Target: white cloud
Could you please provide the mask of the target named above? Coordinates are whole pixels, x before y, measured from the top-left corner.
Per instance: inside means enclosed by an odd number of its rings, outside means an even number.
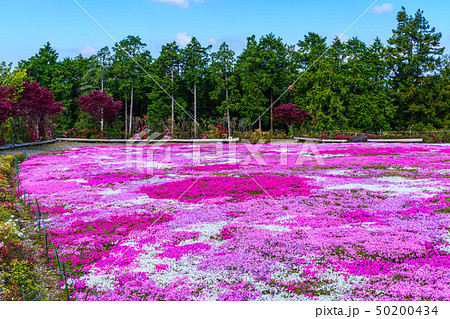
[[[84,48],[79,51],[80,54],[84,56],[90,56],[96,54],[97,52],[93,47],[89,46],[85,46]]]
[[[389,3],[386,3],[379,6],[377,5],[373,6],[372,13],[377,14],[382,14],[387,12],[391,12],[394,11],[394,7],[393,5]]]
[[[164,3],[173,4],[180,6],[182,8],[186,8],[190,6],[190,2],[196,2],[198,3],[204,1],[202,0],[151,0],[155,2],[160,2]]]
[[[245,47],[247,42],[245,38],[231,37],[224,37],[222,38],[209,38],[209,44],[213,46],[214,47],[219,47],[223,42],[227,43],[230,47],[234,47],[235,48],[240,49],[243,47]]]
[[[344,34],[345,35],[338,33],[337,33],[334,38],[334,39],[338,39],[339,38],[342,43],[343,41],[343,43],[348,41],[350,39]]]
[[[185,32],[181,33],[177,33],[175,37],[175,41],[181,46],[183,47],[190,43],[192,39],[192,37],[187,36],[187,33]]]
[[[218,42],[216,39],[212,38],[209,39],[209,44],[215,46],[219,43]]]

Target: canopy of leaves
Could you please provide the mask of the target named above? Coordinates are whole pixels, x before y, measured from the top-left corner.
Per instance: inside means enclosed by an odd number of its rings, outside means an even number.
[[[54,102],[54,93],[45,88],[40,86],[36,81],[30,82],[29,80],[25,80],[23,84],[23,90],[20,97],[15,105],[16,108],[19,114],[26,117],[34,116],[39,118],[43,118],[46,116],[52,116],[62,112],[63,102]]]
[[[7,120],[10,116],[14,114],[14,104],[15,94],[16,88],[10,86],[0,85],[0,124]]]
[[[307,120],[312,118],[312,115],[303,109],[298,106],[294,104],[284,104],[274,108],[273,114],[274,118],[288,125],[299,124]]]
[[[91,116],[92,120],[98,123],[102,118],[108,122],[113,122],[121,109],[121,102],[116,102],[105,92],[98,91],[94,91],[86,95],[81,97],[77,102],[79,105],[81,111],[86,113]]]

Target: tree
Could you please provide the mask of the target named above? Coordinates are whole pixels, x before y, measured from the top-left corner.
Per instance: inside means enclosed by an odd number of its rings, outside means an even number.
[[[298,50],[294,55],[294,60],[297,65],[297,69],[302,72],[299,80],[293,89],[295,103],[309,112],[313,117],[313,127],[309,127],[310,129],[321,130],[334,130],[336,127],[341,128],[348,126],[348,121],[345,116],[342,98],[345,76],[342,71],[345,59],[344,45],[336,38],[333,42],[332,46],[327,48],[326,42],[326,38],[310,32],[303,40],[298,42]]]
[[[242,97],[239,103],[239,109],[241,113],[246,115],[247,119],[251,121],[258,117],[259,129],[262,130],[261,116],[265,108],[264,106],[268,100],[262,92],[262,80],[263,76],[262,71],[262,57],[254,34],[252,37],[247,38],[247,46],[237,60],[236,65],[236,74],[240,82],[241,94]]]
[[[152,102],[149,108],[151,108],[151,117],[155,118],[155,116],[160,118],[166,116],[166,102],[168,97],[167,93],[170,93],[171,107],[170,111],[171,125],[171,133],[173,137],[175,118],[175,93],[178,88],[179,75],[181,59],[181,52],[179,47],[176,42],[172,42],[163,46],[159,57],[155,61],[154,65],[156,69],[155,72],[158,77],[157,81],[163,88],[167,88],[166,92],[155,83],[152,83],[153,88],[149,96]]]
[[[113,122],[119,113],[121,109],[121,102],[115,102],[106,92],[100,91],[93,91],[85,96],[81,96],[77,102],[79,104],[81,111],[86,113],[89,115],[96,125],[100,122],[104,120],[107,122]]]
[[[49,129],[50,118],[62,112],[63,102],[57,103],[54,99],[54,93],[45,88],[41,87],[36,81],[31,82],[26,79],[23,84],[23,90],[20,96],[14,106],[16,111],[16,115],[23,118],[30,129],[30,134],[35,141],[46,137]]]
[[[23,70],[27,70],[27,76],[37,81],[41,86],[50,89],[55,89],[51,87],[54,82],[56,67],[57,67],[58,53],[51,46],[51,45],[48,41],[43,47],[39,49],[39,52],[32,57],[25,61],[23,60],[18,63],[19,68]]]
[[[103,91],[105,90],[107,73],[108,69],[111,65],[111,55],[110,51],[108,47],[103,47],[105,48],[100,49],[97,54],[93,58],[91,68],[85,73],[82,79],[81,86],[80,90],[89,92],[94,90]]]
[[[343,109],[347,120],[350,125],[349,129],[358,125],[370,131],[386,130],[390,129],[390,122],[394,114],[393,104],[386,86],[389,71],[387,67],[385,59],[384,48],[378,37],[369,48],[365,43],[356,38],[351,38],[345,45],[345,57],[346,63],[344,64],[341,72],[344,76],[342,93],[340,98],[343,103]]]
[[[292,128],[294,124],[300,124],[305,121],[312,118],[311,114],[294,104],[288,103],[290,104],[284,104],[274,108],[273,118],[280,121],[287,125],[289,129],[289,132],[292,132]]]
[[[61,130],[66,131],[75,126],[79,116],[78,108],[78,104],[75,102],[83,91],[83,81],[86,74],[94,67],[95,57],[84,58],[83,56],[79,55],[73,58],[65,58],[55,66],[54,80],[49,90],[54,90],[54,96],[56,101],[64,101],[64,117],[58,117],[55,119]]]
[[[207,47],[202,47],[201,45],[195,37],[193,37],[190,42],[182,52],[182,70],[185,80],[189,86],[193,89],[194,105],[194,135],[197,136],[197,89],[199,84],[205,75],[209,60],[209,55],[208,51],[211,49],[211,45]]]
[[[20,87],[23,82],[26,78],[26,70],[23,70],[17,67],[13,69],[12,67],[12,63],[6,64],[5,62],[1,62],[0,65],[0,85],[10,86],[15,87]]]
[[[144,50],[146,46],[139,36],[128,36],[128,37],[116,44],[113,48],[114,56],[113,55],[112,71],[114,78],[113,88],[125,101],[125,128],[126,134],[131,134],[132,130],[132,124],[133,110],[135,98],[135,93],[141,89],[142,83],[139,79],[143,79],[145,76],[139,66],[144,67],[151,62],[151,57],[149,52]],[[129,125],[127,122],[127,117],[128,97],[130,101],[129,120]]]
[[[10,116],[14,114],[14,107],[15,93],[17,89],[17,88],[0,84],[0,125],[4,123]]]
[[[218,109],[220,111],[224,109],[226,110],[226,114],[228,130],[228,136],[231,136],[230,113],[230,84],[235,87],[235,79],[233,75],[233,72],[235,60],[235,54],[224,41],[217,52],[211,54],[211,64],[210,68],[214,86],[214,90],[210,94],[213,100],[218,100],[222,102]]]
[[[414,16],[409,16],[403,6],[402,9],[397,15],[397,28],[393,31],[393,35],[388,41],[388,61],[391,71],[391,78],[389,82],[393,97],[399,113],[398,115],[397,126],[406,126],[419,128],[429,121],[428,114],[434,113],[428,109],[432,106],[428,104],[421,97],[427,95],[423,91],[426,77],[437,71],[440,65],[444,48],[440,48],[440,40],[443,34],[436,32],[435,27],[431,28],[428,22],[423,15],[423,11],[418,10]]]
[[[111,52],[107,46],[99,50],[95,56],[92,62],[92,67],[87,71],[83,77],[81,82],[81,86],[80,90],[90,92],[97,90],[104,92],[107,82],[107,72],[111,65]],[[101,118],[100,123],[100,129],[102,133],[104,130],[104,120],[105,119]]]
[[[290,62],[289,59],[289,48],[283,43],[281,38],[276,38],[272,33],[261,38],[258,45],[261,56],[261,61],[262,75],[261,81],[262,89],[269,101],[270,113],[270,131],[273,132],[273,112],[274,96],[275,94],[279,95],[288,85],[288,78]]]

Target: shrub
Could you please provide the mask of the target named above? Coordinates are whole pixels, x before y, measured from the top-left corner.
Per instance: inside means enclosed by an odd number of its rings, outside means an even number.
[[[9,270],[0,274],[0,296],[4,300],[38,301],[43,300],[48,300],[48,295],[43,285],[39,281],[34,270],[34,265],[31,261],[13,260],[10,265]]]
[[[251,142],[249,143],[255,144],[260,143],[258,142],[269,143],[270,141],[270,136],[269,132],[262,132],[258,129],[257,129],[253,132],[247,132],[241,133],[239,137],[240,137],[241,140],[247,140]]]
[[[23,232],[19,218],[18,220],[19,212],[14,204],[16,200],[13,180],[14,166],[16,159],[20,161],[24,159],[23,155],[16,154],[12,156],[6,156],[0,157],[0,300],[48,300],[48,295],[42,284],[38,280],[35,269],[35,261],[32,257],[31,251],[26,248],[23,243]]]
[[[365,136],[356,136],[354,137],[353,137],[351,141],[355,143],[367,142],[367,137]]]

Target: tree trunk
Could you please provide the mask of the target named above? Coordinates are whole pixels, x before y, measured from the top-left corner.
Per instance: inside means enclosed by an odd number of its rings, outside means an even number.
[[[14,115],[13,120],[13,126],[14,130],[13,139],[13,144],[16,144],[18,139],[19,125],[19,121]]]
[[[103,112],[103,108],[101,108],[101,119],[100,123],[101,127],[101,131],[103,134],[104,128],[104,123]]]
[[[133,106],[133,101],[134,89],[132,84],[131,90],[131,94],[130,109],[130,114],[129,129],[128,127],[130,136],[131,138],[132,132],[132,122]]]
[[[171,94],[172,92],[171,99],[172,97],[171,106],[171,135],[173,139],[174,133],[174,96],[173,92],[174,80],[174,74],[173,67],[171,68],[171,72],[172,90]]]
[[[261,119],[262,115],[261,114],[258,120],[259,124],[260,136],[262,132],[262,128]],[[259,96],[258,98],[258,109],[260,105],[259,102]]]
[[[125,97],[125,139],[129,138],[128,137],[128,133],[127,118],[127,114],[128,110],[127,105],[127,97]]]
[[[100,123],[101,127],[101,131],[103,134],[104,126],[103,109],[102,107],[101,112],[101,121]],[[105,91],[104,90],[104,84],[103,75],[102,73],[101,86],[101,92]]]
[[[227,71],[225,74],[225,90],[226,94],[227,108],[227,117],[228,133],[228,137],[231,137],[231,132],[230,117],[229,102],[228,104],[229,96],[229,92],[227,82],[228,78]]]
[[[194,86],[194,137],[197,137],[197,87],[195,83]]]
[[[39,141],[39,137],[40,133],[39,131],[40,125],[39,127],[40,123],[40,119],[41,118],[37,117],[36,124],[36,130],[35,135],[36,141]]]
[[[271,125],[270,131],[272,135],[273,133],[273,90],[271,90],[271,99],[270,104],[271,102],[270,109],[270,127]]]

